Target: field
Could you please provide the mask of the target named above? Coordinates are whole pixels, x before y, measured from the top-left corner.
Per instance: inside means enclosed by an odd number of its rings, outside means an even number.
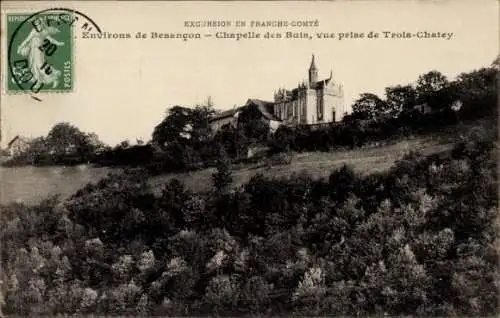
[[[419,151],[425,155],[445,152],[453,147],[453,143],[462,135],[475,128],[489,126],[491,121],[485,120],[448,128],[439,134],[417,137],[380,144],[353,150],[348,149],[329,152],[308,152],[291,154],[291,164],[269,165],[264,162],[257,164],[233,166],[233,186],[238,186],[245,183],[253,176],[260,172],[267,177],[285,177],[297,173],[305,172],[315,178],[328,177],[332,171],[346,164],[352,166],[354,170],[363,173],[367,173],[385,170],[392,166],[394,162],[412,150]],[[6,203],[12,201],[20,201],[28,203],[37,203],[45,196],[58,193],[64,196],[70,195],[89,182],[96,182],[107,174],[110,169],[82,166],[76,167],[30,167],[0,168],[0,203]],[[210,189],[215,168],[211,168],[185,173],[174,173],[153,177],[149,182],[158,193],[166,181],[176,178],[183,182],[188,188],[197,191],[204,191]]]
[[[109,169],[104,167],[100,168],[82,165],[73,167],[35,167],[31,166],[15,167],[0,167],[0,204],[15,201],[30,204],[34,204],[38,202],[48,195],[56,194],[60,194],[64,197],[72,194],[89,182],[95,182],[107,175]]]
[[[363,173],[368,173],[386,170],[392,166],[394,162],[412,150],[419,151],[425,155],[444,152],[450,150],[453,146],[449,139],[442,136],[436,137],[428,136],[398,141],[383,145],[375,145],[365,148],[350,150],[343,150],[328,152],[314,152],[296,153],[291,155],[291,163],[279,165],[257,164],[233,167],[233,186],[237,187],[249,181],[254,175],[261,173],[266,177],[285,177],[293,174],[306,173],[315,178],[328,177],[332,171],[346,164],[352,166],[354,170]],[[160,189],[162,184],[174,178],[180,179],[189,189],[196,191],[206,191],[212,186],[212,175],[216,169],[210,168],[192,172],[169,174],[152,178],[151,183],[154,187]]]
[[[425,154],[439,153],[451,149],[453,144],[442,138],[430,137],[419,137],[414,139],[399,141],[386,145],[354,150],[342,150],[331,152],[311,152],[292,154],[292,163],[285,165],[277,165],[257,164],[237,166],[233,167],[233,186],[238,186],[246,182],[257,173],[261,173],[267,177],[282,177],[304,172],[316,178],[326,177],[335,169],[345,164],[351,165],[357,172],[366,173],[388,169],[398,159],[411,150],[418,150]],[[38,202],[47,195],[60,194],[64,197],[72,194],[89,182],[96,182],[107,174],[110,169],[84,166],[72,167],[30,167],[0,168],[1,187],[0,192],[0,203],[7,203],[13,201],[23,202],[31,204]],[[150,183],[156,191],[161,191],[162,185],[169,180],[176,178],[183,182],[189,188],[195,191],[204,191],[210,189],[212,182],[211,176],[215,171],[215,167],[187,173],[173,173],[151,178]]]

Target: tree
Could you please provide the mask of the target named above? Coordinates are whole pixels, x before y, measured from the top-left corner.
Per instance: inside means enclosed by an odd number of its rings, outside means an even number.
[[[212,179],[213,177],[213,183],[215,188],[218,193],[222,194],[226,194],[229,190],[233,181],[231,172],[230,161],[224,148],[222,146],[219,151],[219,158],[217,162],[217,172],[213,174]]]
[[[492,63],[491,66],[491,67],[497,69],[497,71],[500,67],[500,54],[499,54]]]
[[[97,134],[93,133],[87,133],[83,132],[76,127],[66,122],[55,124],[46,136],[38,137],[28,142],[28,146],[14,155],[13,162],[19,164],[42,165],[67,163],[70,159],[72,163],[81,163],[88,162],[97,152],[109,149],[109,147],[99,140]]]
[[[242,129],[228,125],[221,128],[214,137],[213,141],[216,146],[224,147],[224,149],[227,155],[232,158],[240,158],[247,155],[248,147],[250,142],[247,136]]]
[[[371,93],[362,93],[360,98],[355,101],[352,108],[353,110],[352,114],[354,118],[359,119],[374,119],[379,117],[382,115],[387,113],[388,108],[386,103],[376,95]]]
[[[181,133],[188,129],[187,125],[189,124],[189,117],[193,111],[188,108],[180,106],[174,106],[168,110],[167,116],[163,120],[162,122],[155,127],[153,132],[152,141],[159,146],[163,148],[168,144],[178,141],[182,138]]]
[[[130,147],[130,141],[128,140],[124,140],[120,142],[116,147],[116,148],[121,149],[126,149]]]
[[[296,137],[294,131],[289,127],[282,125],[276,131],[273,135],[271,140],[269,143],[273,151],[278,152],[287,152],[295,148],[295,141]]]
[[[214,112],[211,100],[210,99],[205,103],[208,105],[198,105],[194,108],[175,106],[169,109],[167,115],[160,124],[155,127],[152,140],[154,144],[164,148],[170,143],[179,142],[182,144],[187,144],[189,139],[194,144],[207,141],[212,137],[211,127],[209,121]]]
[[[488,114],[488,111],[497,110],[498,86],[498,70],[493,67],[483,68],[467,73],[460,74],[452,84],[455,89],[456,97],[462,101],[467,109],[477,114],[478,113]]]
[[[60,157],[77,155],[82,162],[87,161],[91,155],[95,153],[98,150],[103,150],[106,148],[105,144],[101,142],[95,133],[91,133],[87,134],[81,131],[76,127],[68,123],[64,122],[55,125],[49,132],[45,140],[45,145],[48,153]]]
[[[416,90],[420,95],[431,92],[436,92],[446,87],[448,81],[445,75],[438,71],[434,70],[420,76],[417,81],[417,85]]]
[[[47,138],[48,145],[50,148],[50,150],[57,154],[67,154],[75,151],[78,146],[82,143],[84,138],[84,134],[80,130],[74,126],[68,123],[59,123],[54,126],[49,132]]]
[[[434,70],[420,76],[417,81],[416,91],[417,95],[417,102],[421,104],[425,103],[429,105],[432,109],[439,109],[443,108],[447,106],[450,86],[447,77],[438,71]]]
[[[191,137],[194,143],[206,142],[212,138],[212,131],[211,126],[209,121],[215,112],[210,99],[207,101],[207,105],[199,105],[192,111],[191,126],[192,124]]]
[[[47,146],[46,144],[47,142],[45,137],[39,137],[30,141],[29,144],[28,149],[24,152],[20,154],[20,155],[25,157],[26,161],[26,163],[31,164],[37,164],[43,156],[47,154]]]
[[[266,141],[270,131],[269,123],[263,120],[262,119],[262,114],[258,108],[254,103],[243,109],[240,113],[238,117],[238,128],[241,129],[246,136],[254,141]]]
[[[247,310],[254,315],[263,312],[268,308],[270,301],[273,288],[272,284],[269,284],[265,279],[260,276],[252,276],[247,280],[242,289],[239,299],[239,303],[240,309]]]
[[[87,159],[94,154],[104,151],[109,150],[109,147],[101,141],[99,140],[98,135],[94,133],[90,133],[86,134],[84,133],[83,137],[81,140],[81,142],[77,148],[77,152],[79,153],[83,160]]]
[[[385,90],[387,107],[392,115],[395,116],[399,115],[401,112],[406,111],[412,108],[416,103],[416,92],[414,88],[410,85],[400,86],[402,85],[398,85],[393,87],[387,87]]]
[[[204,300],[206,303],[216,315],[220,312],[227,310],[228,312],[232,312],[237,298],[236,296],[237,288],[236,284],[233,281],[231,276],[225,275],[217,275],[210,280],[206,289]]]

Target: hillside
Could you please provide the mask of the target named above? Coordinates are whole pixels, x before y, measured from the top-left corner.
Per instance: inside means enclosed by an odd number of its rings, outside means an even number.
[[[352,150],[338,150],[330,152],[310,152],[298,153],[290,155],[292,159],[290,164],[280,164],[269,165],[263,159],[262,163],[233,166],[233,186],[238,186],[246,182],[257,173],[261,173],[266,177],[278,177],[289,176],[295,173],[305,172],[315,178],[327,177],[333,170],[345,164],[352,166],[354,170],[363,173],[375,172],[387,169],[405,154],[412,150],[420,151],[424,155],[444,152],[450,149],[456,140],[469,131],[483,127],[492,127],[492,120],[481,120],[459,126],[450,127],[439,134],[434,134],[409,138]],[[109,172],[120,168],[79,166],[77,167],[13,167],[0,169],[0,178],[7,186],[3,188],[0,203],[4,204],[13,201],[35,204],[48,195],[59,194],[63,197],[67,197],[89,182],[96,183]],[[185,173],[171,173],[153,177],[149,182],[158,193],[167,181],[176,178],[183,182],[188,188],[197,191],[203,191],[209,189],[212,185],[212,178],[215,168],[211,168]]]
[[[491,128],[492,124],[490,120],[479,120],[457,126],[449,127],[437,134],[432,134],[387,142],[383,144],[379,143],[358,149],[340,150],[329,152],[308,152],[291,154],[291,164],[269,164],[262,162],[257,164],[241,165],[233,167],[233,186],[237,187],[247,182],[256,174],[261,173],[266,177],[284,177],[299,173],[306,173],[315,178],[321,178],[329,176],[331,172],[345,164],[351,166],[354,170],[364,174],[385,170],[389,168],[399,159],[412,150],[420,152],[424,155],[439,154],[452,149],[454,143],[469,131],[481,128]],[[155,189],[160,190],[161,186],[169,180],[176,178],[182,182],[190,189],[194,191],[202,191],[210,189],[212,185],[212,175],[216,169],[209,168],[192,172],[167,174],[155,177],[150,180]]]
[[[143,171],[133,169],[110,175],[97,184],[86,186],[64,203],[54,197],[33,206],[13,204],[2,208],[0,215],[0,241],[5,242],[2,252],[2,266],[7,287],[2,290],[5,296],[5,313],[39,317],[60,315],[185,316],[407,316],[480,317],[498,316],[498,295],[495,291],[499,281],[498,260],[498,146],[492,129],[469,134],[451,149],[454,156],[408,156],[395,164],[385,174],[368,174],[372,170],[383,169],[408,150],[419,150],[424,153],[437,153],[448,150],[450,142],[461,134],[457,131],[397,142],[385,146],[349,151],[299,154],[289,166],[270,168],[245,166],[235,170],[237,184],[259,171],[268,175],[286,175],[303,170],[320,177],[337,165],[349,163],[366,177],[346,167],[333,172],[325,181],[302,177],[277,180],[254,178],[238,191],[228,191],[227,175],[220,173],[215,191],[194,193],[176,181],[162,185],[162,195],[154,195],[162,182],[174,175],[145,180]],[[187,182],[210,186],[210,169],[189,175],[176,175]],[[147,181],[159,185],[151,189]]]

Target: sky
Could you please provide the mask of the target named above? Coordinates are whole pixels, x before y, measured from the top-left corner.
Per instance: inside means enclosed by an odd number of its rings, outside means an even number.
[[[3,86],[1,100],[2,146],[17,135],[32,137],[44,135],[58,122],[70,122],[83,131],[97,133],[102,141],[114,145],[125,139],[135,142],[137,138],[149,141],[154,128],[164,117],[168,108],[175,105],[191,106],[201,103],[211,96],[216,108],[222,110],[244,104],[248,98],[272,100],[274,91],[280,88],[294,89],[298,82],[307,79],[311,55],[315,54],[320,78],[328,77],[331,69],[335,81],[343,84],[346,104],[350,105],[361,93],[370,92],[383,96],[384,87],[414,83],[419,75],[435,69],[452,79],[458,74],[490,65],[499,53],[499,35],[498,0],[416,1],[405,1],[247,2],[119,2],[57,2],[58,7],[71,8],[87,14],[104,32],[130,34],[130,39],[84,39],[80,31],[76,31],[74,65],[75,87],[73,92],[40,94],[41,102],[35,100],[27,94],[9,94]],[[34,12],[52,7],[51,2],[2,2],[2,12]],[[384,38],[384,32],[430,32],[454,33],[450,39]],[[184,41],[177,39],[135,39],[136,32],[152,33],[200,33],[203,38]],[[251,21],[318,21],[319,26],[303,27],[250,27]],[[232,21],[232,27],[219,28],[185,27],[185,21],[207,21]],[[253,32],[262,34],[260,39],[224,39],[215,37],[216,32]],[[286,32],[307,32],[312,38],[285,38]],[[338,33],[364,33],[364,38],[338,39]],[[266,32],[283,34],[281,39],[262,39]],[[318,39],[316,33],[336,34],[334,39]],[[234,27],[237,20],[246,21],[246,27]],[[366,38],[370,31],[378,33],[380,38]],[[2,32],[2,50],[6,47],[6,32]],[[2,51],[2,69],[6,64],[6,53]],[[2,71],[2,84],[7,79]]]

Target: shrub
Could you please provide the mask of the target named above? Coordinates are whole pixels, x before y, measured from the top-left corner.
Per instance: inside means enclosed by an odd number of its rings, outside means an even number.
[[[267,158],[266,159],[266,166],[268,167],[284,165],[288,165],[292,163],[293,159],[293,154],[287,153],[279,153]]]
[[[5,304],[5,313],[36,316],[63,314],[160,315],[242,314],[287,315],[293,314],[378,315],[494,315],[498,313],[499,298],[496,290],[500,275],[498,269],[498,185],[496,144],[484,134],[468,137],[448,156],[424,156],[415,152],[401,159],[387,172],[366,176],[359,175],[346,166],[332,172],[328,180],[315,180],[306,175],[269,179],[257,174],[245,186],[223,193],[191,193],[177,180],[168,181],[161,193],[153,193],[139,169],[111,175],[98,183],[86,186],[65,203],[55,197],[33,206],[14,204],[1,207],[0,234]]]

